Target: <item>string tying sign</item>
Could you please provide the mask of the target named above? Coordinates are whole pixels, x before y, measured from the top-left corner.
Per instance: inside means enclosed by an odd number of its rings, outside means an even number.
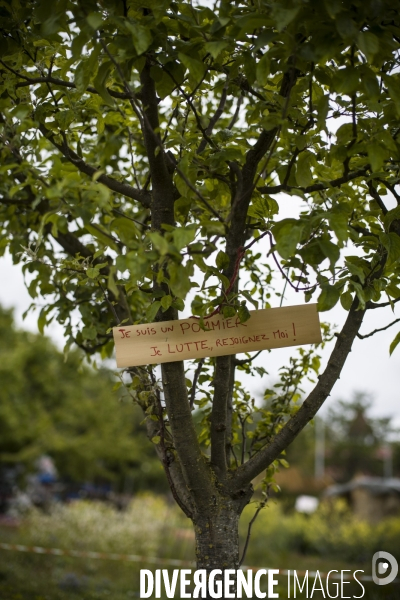
[[[205,329],[202,329],[198,320],[193,318],[170,321],[164,321],[141,325],[114,327],[113,332],[116,350],[117,367],[126,367],[219,356],[276,348],[317,343],[321,342],[320,324],[316,304],[303,305],[250,311],[250,318],[242,324],[238,316],[226,318],[219,314],[207,319],[205,323]]]

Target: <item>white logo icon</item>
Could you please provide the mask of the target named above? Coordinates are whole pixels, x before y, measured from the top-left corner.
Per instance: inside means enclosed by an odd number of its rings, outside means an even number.
[[[378,551],[380,552],[375,553],[372,560],[372,577],[375,584],[380,585],[386,585],[394,581],[398,573],[398,565],[397,561],[394,556],[387,552],[383,551]],[[380,577],[377,575],[384,575],[388,570],[390,565],[391,569],[390,573],[385,577]],[[386,561],[377,563],[378,561],[383,559]]]

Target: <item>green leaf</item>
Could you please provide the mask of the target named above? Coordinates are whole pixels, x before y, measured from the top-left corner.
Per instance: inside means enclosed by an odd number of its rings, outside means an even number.
[[[388,230],[393,221],[398,220],[400,220],[400,206],[397,206],[397,207],[388,211],[383,220],[384,224],[386,230]]]
[[[64,111],[59,111],[55,116],[55,120],[59,126],[61,130],[67,130],[70,124],[74,121],[75,115],[73,111],[71,110],[62,110]]]
[[[147,310],[146,313],[146,317],[148,322],[154,322],[156,316],[161,306],[161,302],[159,301],[154,301]]]
[[[21,103],[11,110],[10,113],[12,116],[21,120],[27,117],[32,111],[32,109],[30,105],[24,104]]]
[[[343,4],[341,0],[324,0],[324,4],[327,11],[329,15],[333,20],[339,12],[340,13],[343,9]]]
[[[93,267],[89,268],[86,271],[87,276],[92,279],[96,279],[99,275],[100,273],[98,268],[97,267],[91,268]]]
[[[276,241],[276,248],[279,253],[284,259],[288,259],[295,254],[297,246],[301,239],[304,225],[294,219],[285,219],[273,226],[272,231],[274,237]]]
[[[84,45],[88,42],[91,37],[93,32],[87,27],[81,30],[78,35],[74,36],[70,47],[72,56],[74,60],[80,59]]]
[[[177,84],[180,85],[183,83],[185,75],[185,68],[181,64],[176,61],[169,61],[164,66],[163,70],[158,68],[161,74],[156,80],[155,78],[157,93],[162,99],[170,95],[175,88]],[[155,67],[152,67],[152,73]]]
[[[282,122],[282,118],[279,113],[271,112],[271,113],[261,119],[260,123],[262,126],[266,131],[270,131],[280,126]]]
[[[49,306],[41,309],[38,319],[37,323],[39,332],[42,334],[44,333],[44,327],[46,326],[47,322],[47,316],[51,309],[51,306]]]
[[[96,75],[98,66],[97,62],[101,47],[98,43],[92,51],[89,57],[82,60],[78,65],[75,71],[74,81],[77,89],[79,91],[82,93],[86,90],[92,77]]]
[[[161,306],[164,312],[169,309],[172,303],[172,298],[170,295],[166,295],[161,298]]]
[[[349,66],[336,72],[331,87],[331,91],[334,91],[349,95],[352,95],[358,89],[360,76],[360,71],[354,67]],[[350,129],[350,123],[349,126]]]
[[[337,245],[326,239],[321,238],[318,243],[322,251],[329,260],[330,262],[330,267],[332,270],[340,257],[340,251]]]
[[[373,171],[375,172],[381,170],[384,162],[389,156],[388,149],[380,143],[376,141],[372,141],[368,143],[367,148],[368,157]]]
[[[340,12],[336,19],[336,23],[337,29],[342,38],[347,40],[349,39],[353,39],[358,35],[358,30],[353,20],[349,15],[349,13],[344,12]]]
[[[321,312],[327,311],[333,308],[337,303],[339,299],[340,294],[339,289],[335,287],[328,284],[323,288],[321,293],[318,299],[317,306],[318,304],[318,311]]]
[[[157,232],[152,232],[148,234],[148,236],[151,241],[153,246],[158,250],[161,256],[163,256],[168,253],[169,249],[169,244],[165,237],[161,235]]]
[[[252,202],[250,206],[248,211],[248,215],[258,218],[267,219],[275,214],[278,214],[279,210],[279,205],[275,199],[269,196],[265,195],[261,196],[257,196]]]
[[[299,156],[297,161],[296,176],[296,180],[299,186],[303,187],[307,187],[313,183],[313,179],[311,170],[311,166],[315,159],[314,155],[308,151],[303,151]]]
[[[370,69],[364,68],[364,71],[362,75],[362,82],[367,95],[368,95],[371,100],[378,100],[380,93],[380,87],[379,82],[374,72]]]
[[[329,101],[329,94],[321,96],[316,103],[317,107],[318,119],[318,127],[322,129],[326,129],[326,120],[329,110],[330,106]]]
[[[379,238],[382,244],[386,249],[388,253],[388,257],[387,259],[386,266],[389,267],[399,260],[400,256],[400,238],[394,231],[389,233],[384,233],[380,234]]]
[[[294,20],[300,10],[300,6],[295,7],[291,8],[285,8],[279,3],[276,2],[272,4],[272,10],[276,23],[277,30],[280,32],[281,31]]]
[[[374,55],[378,53],[379,49],[379,41],[377,37],[372,33],[368,31],[358,33],[358,44],[360,49],[366,56],[368,61],[373,60]]]
[[[97,337],[97,330],[95,326],[85,326],[82,330],[82,335],[83,339],[91,340],[95,340]]]
[[[213,58],[217,59],[220,53],[228,46],[228,42],[226,41],[221,41],[223,40],[219,41],[208,42],[204,44],[204,49],[205,47],[206,52],[210,53]]]
[[[106,84],[107,78],[113,66],[111,61],[107,61],[102,63],[94,80],[93,79],[93,84],[95,88],[105,103],[106,104],[112,107],[116,104],[106,88]]]
[[[185,305],[182,299],[180,298],[176,298],[173,300],[172,307],[181,312],[184,310],[185,306]]]
[[[111,237],[104,231],[104,233],[99,225],[93,226],[89,223],[85,224],[85,229],[95,238],[101,242],[106,246],[113,248],[114,250],[118,250],[118,247]]]
[[[340,211],[334,211],[329,216],[329,222],[332,229],[337,237],[339,242],[343,243],[347,241],[349,233],[348,232],[348,217],[347,213]]]
[[[400,342],[400,331],[395,337],[391,343],[390,345],[389,352],[391,356],[393,352],[397,346]]]
[[[111,267],[109,275],[107,281],[107,287],[114,296],[116,301],[117,300],[118,300],[120,293],[115,280],[115,272],[116,268],[114,267],[115,266]]]
[[[221,16],[213,22],[210,29],[210,33],[213,34],[215,33],[226,26],[230,21],[230,17],[223,17]]]
[[[241,290],[241,294],[256,308],[254,309],[258,309],[259,302],[246,290]]]
[[[388,76],[383,77],[383,79],[388,88],[390,96],[396,108],[398,116],[400,113],[400,80],[397,74],[396,75]]]
[[[92,28],[96,30],[97,29],[102,25],[103,21],[102,15],[97,12],[93,12],[88,15],[86,19],[89,24]]]
[[[189,195],[184,195],[186,196],[182,196],[175,201],[174,206],[174,212],[176,221],[182,224],[186,222],[192,203],[192,201]],[[181,182],[183,181],[179,178],[176,180]]]
[[[236,315],[236,311],[234,307],[230,305],[224,305],[222,309],[222,313],[225,319],[229,318],[233,317]]]
[[[247,321],[251,316],[249,311],[245,303],[241,303],[238,310],[238,315],[241,323],[243,323]]]
[[[184,299],[191,288],[191,282],[190,277],[193,271],[193,267],[192,264],[184,265],[180,265],[172,262],[168,264],[168,269],[170,276],[170,287],[174,295],[180,298]]]
[[[350,273],[358,278],[363,285],[365,281],[365,274],[362,261],[359,257],[351,256],[347,256],[345,262],[347,267]]]
[[[256,72],[257,81],[260,86],[265,86],[270,75],[270,57],[267,51],[260,60],[257,65]]]
[[[228,255],[224,252],[223,251],[219,251],[216,257],[216,267],[222,271],[226,269],[229,265],[229,259]]]
[[[161,437],[159,436],[153,436],[151,439],[152,443],[156,444],[156,445],[160,443],[161,441]]]
[[[343,308],[347,311],[349,311],[351,307],[353,300],[353,298],[351,293],[347,291],[340,295],[340,301]]]
[[[205,68],[204,64],[200,61],[187,55],[182,53],[178,53],[178,57],[189,72],[193,79],[198,83],[201,81],[205,73]]]
[[[394,283],[390,283],[386,288],[385,290],[388,295],[393,298],[395,298],[395,299],[400,297],[400,288],[396,285]]]
[[[178,250],[180,250],[185,247],[193,241],[195,237],[196,233],[196,229],[192,227],[182,227],[174,229],[173,236],[174,243]]]
[[[135,24],[125,20],[125,24],[131,33],[132,37],[133,44],[138,55],[140,55],[147,51],[153,40],[150,30],[145,27],[141,25]]]

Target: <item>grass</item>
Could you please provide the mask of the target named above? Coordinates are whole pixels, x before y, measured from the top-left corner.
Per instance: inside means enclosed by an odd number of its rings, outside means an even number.
[[[19,529],[0,528],[0,541],[16,544],[32,545],[56,548],[141,555],[148,557],[172,558],[190,561],[194,559],[194,541],[190,523],[177,509],[162,498],[149,495],[135,498],[126,512],[119,512],[104,504],[81,502],[57,507],[50,515],[35,511],[26,517]],[[355,520],[342,506],[323,507],[314,515],[285,514],[279,505],[272,504],[260,514],[255,524],[245,563],[252,566],[327,572],[332,569],[362,569],[370,575],[372,555],[376,548],[398,554],[400,547],[400,519],[393,519],[375,526]],[[98,600],[108,598],[115,600],[128,600],[139,596],[139,568],[154,570],[164,565],[110,561],[112,560],[33,554],[0,550],[0,600]],[[379,587],[374,584],[366,584],[365,598],[372,600],[400,598],[400,587],[397,583]],[[241,527],[242,545],[254,507],[250,505],[244,512]],[[286,576],[280,575],[279,598],[287,598]],[[360,596],[361,588],[356,584],[345,587],[345,594]],[[315,592],[312,598],[323,598],[322,592]],[[297,594],[298,598],[307,596]]]

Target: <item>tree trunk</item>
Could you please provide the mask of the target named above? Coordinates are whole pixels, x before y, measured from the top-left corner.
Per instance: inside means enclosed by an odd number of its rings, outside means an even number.
[[[238,530],[240,515],[244,507],[243,501],[239,502],[225,497],[215,498],[215,506],[206,514],[198,514],[193,518],[195,532],[197,569],[205,569],[208,574],[215,569],[221,570],[222,574],[215,577],[215,582],[221,581],[223,586],[223,571],[227,569],[232,569],[236,571],[239,569],[239,534]],[[229,591],[234,592],[236,586],[232,586]],[[221,599],[226,598],[223,593]],[[211,598],[208,592],[207,598]]]
[[[238,526],[240,515],[236,507],[232,507],[228,503],[215,507],[215,511],[206,516],[202,515],[198,515],[194,521],[196,545],[196,549],[197,569],[205,569],[208,571],[215,569],[233,569],[237,570],[239,567],[239,541]]]

